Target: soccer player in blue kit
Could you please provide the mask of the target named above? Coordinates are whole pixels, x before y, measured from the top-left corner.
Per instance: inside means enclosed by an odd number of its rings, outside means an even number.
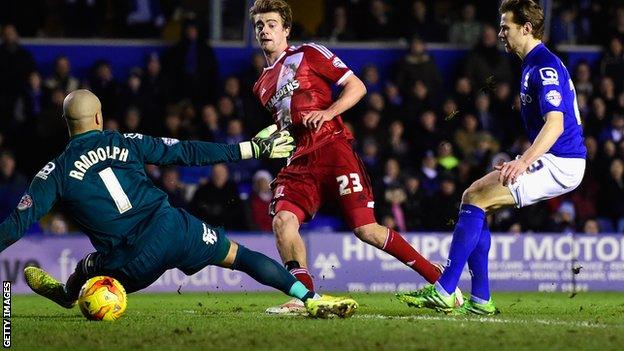
[[[308,289],[275,260],[229,240],[221,227],[213,227],[183,210],[171,206],[165,193],[156,187],[145,174],[144,163],[163,165],[175,164],[202,165],[256,158],[282,158],[290,156],[294,149],[293,139],[287,131],[278,131],[275,125],[266,128],[249,141],[238,144],[223,144],[152,137],[140,134],[122,134],[112,131],[104,131],[100,100],[88,90],[75,90],[64,99],[63,110],[71,138],[65,150],[38,172],[15,210],[0,226],[0,252],[19,239],[30,225],[48,212],[56,202],[63,204],[70,214],[82,227],[96,250],[81,260],[65,285],[59,282],[42,269],[28,266],[24,272],[27,283],[35,292],[69,309],[75,304],[81,287],[88,278],[99,275],[107,275],[118,279],[129,293],[148,287],[168,269],[177,268],[190,276],[210,264],[245,272],[261,283],[275,288],[289,295],[303,300],[310,315],[317,317],[349,317],[358,305],[353,299],[318,295]]]
[[[491,298],[488,279],[488,255],[491,240],[486,218],[486,214],[508,206],[523,207],[570,192],[580,184],[584,174],[586,152],[574,86],[565,65],[541,42],[544,30],[544,12],[534,0],[504,0],[499,9],[501,16],[499,38],[504,44],[506,51],[518,55],[522,60],[522,73],[520,90],[522,119],[532,145],[514,160],[497,166],[495,170],[476,181],[464,192],[458,220],[454,232],[446,267],[442,275],[437,282],[414,292],[396,295],[399,299],[414,307],[426,307],[453,314],[468,314],[491,315],[499,312]],[[467,262],[470,271],[472,288],[471,298],[460,307],[454,308],[454,293],[462,271]]]

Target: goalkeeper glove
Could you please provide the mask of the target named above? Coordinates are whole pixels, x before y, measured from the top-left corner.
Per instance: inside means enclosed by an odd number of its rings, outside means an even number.
[[[283,158],[291,156],[295,148],[294,140],[288,131],[278,131],[278,128],[276,124],[272,124],[262,130],[254,137],[249,141],[239,143],[242,159],[259,158]]]

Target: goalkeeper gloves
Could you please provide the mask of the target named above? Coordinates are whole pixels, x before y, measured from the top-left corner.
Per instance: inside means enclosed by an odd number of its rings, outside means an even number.
[[[291,156],[295,149],[294,140],[288,131],[278,131],[278,128],[276,124],[272,124],[262,130],[254,137],[249,141],[239,143],[242,159],[259,158],[283,158]]]

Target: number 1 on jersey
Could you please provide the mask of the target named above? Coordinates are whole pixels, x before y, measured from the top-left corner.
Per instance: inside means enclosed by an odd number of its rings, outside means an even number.
[[[132,208],[132,204],[131,203],[118,180],[113,171],[109,166],[98,173],[110,195],[115,203],[120,214],[124,213]]]

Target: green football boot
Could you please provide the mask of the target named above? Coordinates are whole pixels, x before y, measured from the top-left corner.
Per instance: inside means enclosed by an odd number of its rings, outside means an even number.
[[[424,307],[447,313],[451,312],[457,305],[456,292],[452,293],[450,296],[446,297],[442,295],[438,292],[433,284],[428,284],[422,289],[412,292],[395,294],[399,300],[408,304],[408,306],[420,308]]]
[[[71,301],[68,299],[64,289],[64,284],[59,282],[42,269],[35,267],[26,267],[24,270],[24,278],[28,285],[34,292],[51,300],[61,306],[70,309],[75,305],[76,301]]]
[[[453,310],[450,314],[457,315],[475,315],[490,316],[495,315],[500,313],[500,311],[495,305],[491,298],[487,303],[478,303],[469,299],[461,306]]]

